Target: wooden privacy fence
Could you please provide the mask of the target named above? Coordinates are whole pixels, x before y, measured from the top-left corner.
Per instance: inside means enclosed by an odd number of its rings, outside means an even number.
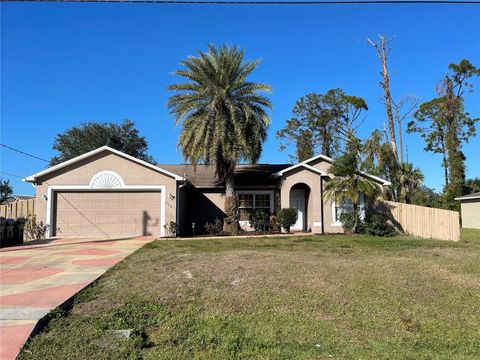
[[[29,213],[34,213],[35,199],[29,199],[27,200],[21,200],[17,201],[4,205],[0,205],[0,217],[11,218],[26,218]]]
[[[460,240],[460,227],[459,212],[434,208],[420,206],[388,201],[384,201],[387,213],[391,215],[391,219],[395,226],[406,233],[415,236],[431,239],[458,241]]]

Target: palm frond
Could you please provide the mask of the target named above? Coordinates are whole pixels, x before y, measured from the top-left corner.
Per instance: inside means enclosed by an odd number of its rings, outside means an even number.
[[[182,126],[178,146],[186,160],[195,164],[199,162],[214,163],[219,177],[223,179],[232,173],[235,165],[239,161],[248,161],[255,162],[259,159],[270,121],[267,110],[272,108],[271,101],[261,93],[272,91],[268,84],[247,81],[247,77],[260,64],[259,60],[249,61],[244,60],[244,50],[224,45],[217,47],[209,45],[207,53],[199,52],[197,56],[190,56],[180,64],[184,67],[174,72],[176,76],[184,78],[186,82],[169,85],[166,90],[174,92],[167,104],[170,112],[175,118],[175,123]]]

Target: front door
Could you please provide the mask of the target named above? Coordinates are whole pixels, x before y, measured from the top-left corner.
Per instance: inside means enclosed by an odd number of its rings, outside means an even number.
[[[305,207],[305,191],[301,189],[294,189],[290,191],[290,208],[296,208],[298,216],[297,221],[291,228],[291,230],[296,231],[304,231]]]

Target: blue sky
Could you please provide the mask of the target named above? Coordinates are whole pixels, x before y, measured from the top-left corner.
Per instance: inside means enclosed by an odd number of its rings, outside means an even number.
[[[184,58],[206,48],[208,44],[228,43],[245,47],[248,59],[260,58],[263,62],[251,78],[271,84],[274,90],[271,96],[274,105],[268,139],[260,162],[289,162],[288,152],[279,152],[275,132],[283,127],[296,100],[309,92],[323,92],[338,86],[349,94],[364,97],[370,108],[367,119],[358,134],[366,137],[373,129],[380,128],[385,120],[384,108],[379,102],[382,92],[379,86],[379,64],[373,49],[365,44],[365,37],[382,33],[394,36],[390,61],[392,91],[395,98],[412,93],[425,101],[435,96],[435,86],[445,73],[449,64],[465,58],[480,67],[480,5],[346,5],[312,6],[205,6],[133,4],[1,3],[1,142],[47,159],[56,154],[51,148],[56,134],[84,121],[121,122],[125,117],[134,120],[141,133],[148,139],[151,153],[160,164],[181,162],[182,158],[176,146],[179,129],[175,128],[166,108],[168,94],[164,88],[176,80],[171,74]],[[443,187],[443,172],[439,155],[424,152],[422,139],[415,135],[405,135],[410,160],[424,172],[426,184],[439,190]],[[0,147],[1,171],[20,176],[27,176],[44,168],[46,164]],[[480,176],[480,139],[479,135],[463,148],[467,158],[468,177]],[[480,82],[477,78],[474,83],[478,90],[466,99],[467,110],[474,116],[480,117]],[[10,179],[16,193],[34,193],[33,187],[17,178],[0,174]]]

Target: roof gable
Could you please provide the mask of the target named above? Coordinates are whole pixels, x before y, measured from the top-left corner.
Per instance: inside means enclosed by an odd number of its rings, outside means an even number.
[[[333,162],[333,159],[322,154],[320,154],[303,161],[286,168],[274,174],[276,176],[280,176],[287,172],[288,172],[299,167],[307,167],[304,165],[309,165],[307,164],[318,159],[321,159],[331,163]],[[318,169],[315,169],[323,173],[324,176],[327,176],[328,174]],[[312,166],[309,167],[312,168]]]
[[[279,171],[273,175],[277,176],[281,176],[288,172],[297,168],[302,167],[318,173],[322,176],[331,177],[329,173],[316,168],[308,164],[316,160],[321,159],[331,163],[334,161],[333,158],[320,154],[306,160]],[[391,182],[373,175],[367,173],[360,170],[359,174],[360,174],[382,184],[382,185],[387,186],[391,185]]]
[[[105,152],[109,152],[151,169],[158,172],[162,173],[175,179],[176,180],[183,180],[183,177],[168,171],[157,166],[144,161],[122,152],[118,150],[112,148],[108,146],[103,146],[74,158],[61,163],[34,174],[22,180],[29,182],[35,182],[37,178],[41,177],[71,165],[100,153]]]
[[[323,171],[312,166],[302,162],[289,167],[278,172],[273,175],[278,176],[279,176],[283,175],[288,172],[289,172],[298,168],[304,168],[313,172],[317,173],[321,176],[329,176],[329,174]]]

